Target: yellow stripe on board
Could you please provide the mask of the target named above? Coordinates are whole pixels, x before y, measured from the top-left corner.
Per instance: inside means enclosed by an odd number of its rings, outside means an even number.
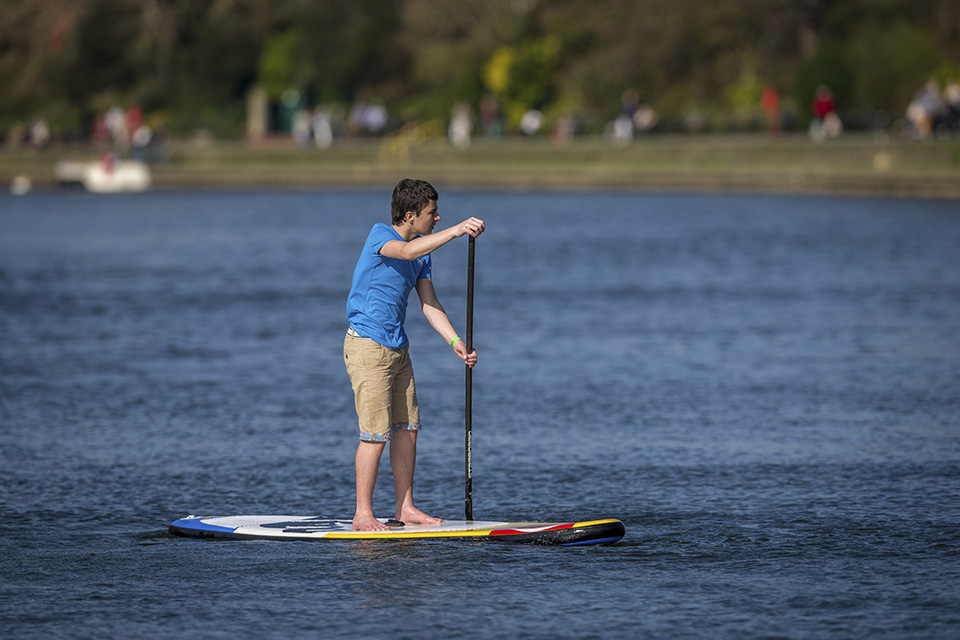
[[[350,539],[354,540],[373,539],[428,538],[453,537],[483,537],[490,536],[492,532],[510,529],[521,530],[525,528],[535,528],[530,533],[538,533],[566,523],[507,523],[503,525],[491,528],[479,529],[466,529],[428,532],[422,531],[405,531],[399,530],[364,532],[355,531],[340,533],[332,532],[323,536],[327,539]],[[620,523],[618,519],[603,519],[598,520],[574,523],[570,528],[587,527],[612,523]]]
[[[600,520],[575,523],[572,527],[580,527],[597,525],[602,524],[614,523],[621,522],[617,519],[604,519]]]

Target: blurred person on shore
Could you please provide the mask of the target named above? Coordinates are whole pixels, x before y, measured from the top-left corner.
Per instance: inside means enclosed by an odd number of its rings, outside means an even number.
[[[145,124],[141,124],[133,133],[131,137],[131,155],[134,160],[142,161],[146,161],[146,150],[152,139],[153,133],[150,127]]]
[[[100,153],[99,158],[100,167],[107,176],[112,175],[116,167],[117,158],[115,153],[109,149]]]
[[[448,138],[453,145],[459,149],[464,149],[470,146],[473,123],[473,118],[468,103],[460,101],[456,103],[452,109],[451,118],[448,127]]]
[[[50,142],[51,134],[49,126],[47,122],[44,118],[37,118],[31,125],[27,134],[27,142],[30,146],[38,148],[44,147]]]
[[[109,137],[110,143],[114,149],[122,153],[126,152],[129,142],[129,137],[127,127],[127,121],[124,109],[118,106],[112,106],[104,115],[104,121]]]
[[[781,132],[780,98],[777,88],[771,84],[767,84],[762,88],[761,101],[761,105],[765,116],[767,133],[772,136],[779,136]]]
[[[481,127],[484,135],[489,138],[502,138],[504,134],[504,125],[500,116],[498,104],[496,99],[493,95],[487,94],[481,100],[479,109]]]
[[[370,133],[377,135],[382,134],[386,129],[388,118],[387,109],[381,100],[376,100],[367,108],[366,119],[366,125]]]
[[[621,146],[628,145],[633,139],[633,124],[631,120],[622,115],[618,115],[609,126],[609,134],[616,145]]]
[[[821,122],[831,113],[835,113],[835,104],[832,92],[826,85],[820,85],[816,90],[813,101],[812,108],[814,118]]]
[[[906,127],[906,132],[913,138],[924,138],[929,136],[931,128],[926,112],[922,104],[915,97],[907,105],[904,115]]]
[[[960,82],[955,78],[951,78],[947,83],[944,90],[944,97],[947,107],[948,121],[947,123],[949,128],[955,135],[960,133]]]
[[[139,104],[134,103],[126,109],[125,114],[126,135],[129,142],[132,143],[134,135],[143,123],[143,116],[142,109]]]
[[[924,86],[917,90],[913,98],[907,107],[905,115],[909,134],[913,137],[919,139],[927,138],[944,127],[947,119],[947,107],[942,96],[938,82],[934,79],[930,79]]]
[[[551,144],[556,148],[562,148],[568,145],[572,140],[574,136],[576,128],[576,119],[569,113],[563,113],[556,121],[550,135]]]
[[[842,122],[837,112],[832,91],[825,85],[820,85],[816,90],[812,106],[813,119],[810,124],[809,135],[816,142],[822,142],[828,139],[837,138],[842,134],[843,128]]]
[[[347,130],[350,135],[361,135],[367,130],[366,119],[367,104],[363,102],[357,102],[351,106],[347,119]]]
[[[626,89],[622,92],[620,109],[619,113],[612,124],[611,135],[615,143],[619,145],[624,145],[628,144],[633,140],[634,134],[634,117],[638,110],[639,104],[639,95],[637,91],[633,89]]]
[[[648,133],[654,130],[659,122],[659,114],[652,106],[646,103],[641,103],[633,115],[633,125],[637,133]]]
[[[300,148],[304,149],[311,145],[312,133],[311,113],[305,108],[300,108],[294,113],[292,127],[292,134],[296,143]]]
[[[931,131],[935,133],[941,130],[946,121],[948,111],[938,81],[931,78],[921,90],[918,99],[926,112],[930,125]]]
[[[369,103],[363,102],[356,103],[352,108],[349,115],[348,126],[351,133],[362,135],[366,134],[377,135],[381,134],[385,129],[387,122],[387,114],[386,107],[378,100]]]
[[[332,146],[334,138],[331,120],[331,113],[329,108],[322,106],[317,106],[314,110],[311,121],[311,126],[314,143],[317,148],[322,149],[327,149]]]
[[[543,125],[544,117],[542,112],[536,109],[528,109],[521,118],[520,125],[522,134],[526,136],[532,136],[537,134]]]

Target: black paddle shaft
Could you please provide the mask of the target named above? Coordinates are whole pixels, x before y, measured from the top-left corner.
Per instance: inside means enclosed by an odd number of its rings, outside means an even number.
[[[472,370],[468,365],[465,369],[465,515],[467,520],[473,520],[472,497]],[[469,236],[467,281],[466,347],[468,354],[473,352],[473,315],[474,291],[475,236]]]

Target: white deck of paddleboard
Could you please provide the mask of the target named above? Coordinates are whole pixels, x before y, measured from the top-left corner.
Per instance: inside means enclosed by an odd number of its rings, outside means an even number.
[[[326,519],[312,516],[294,515],[243,515],[239,516],[207,517],[188,516],[173,523],[175,527],[191,530],[257,537],[286,538],[322,538],[330,536],[368,538],[372,536],[381,537],[432,537],[485,535],[492,530],[516,530],[525,533],[534,533],[552,528],[565,523],[523,523],[504,521],[448,521],[438,524],[411,524],[391,528],[385,531],[353,531],[351,520]],[[388,519],[379,519],[385,524]]]

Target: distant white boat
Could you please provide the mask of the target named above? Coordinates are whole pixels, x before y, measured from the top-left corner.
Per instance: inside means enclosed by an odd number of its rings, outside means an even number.
[[[151,182],[151,175],[148,167],[144,162],[135,160],[115,160],[112,156],[108,155],[99,160],[91,162],[73,161],[62,161],[55,164],[54,175],[56,182],[64,184],[81,184],[88,192],[99,193],[141,192],[149,189]]]

